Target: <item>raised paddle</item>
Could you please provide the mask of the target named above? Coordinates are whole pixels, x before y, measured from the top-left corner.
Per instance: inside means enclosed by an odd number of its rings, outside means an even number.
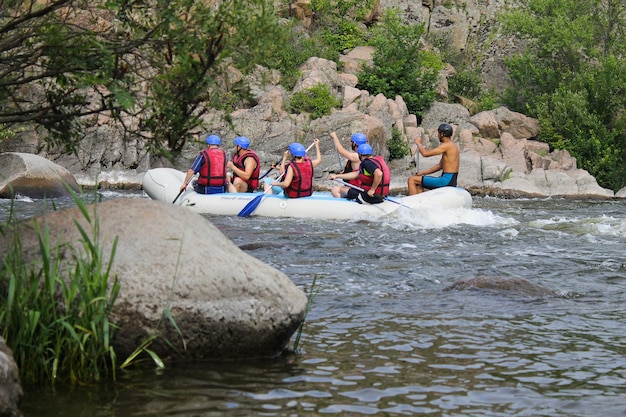
[[[335,179],[333,180],[339,182],[344,185],[357,190],[363,193],[366,191],[362,188],[346,182],[341,179]],[[404,204],[389,197],[383,197],[385,201],[386,200],[410,209],[414,210],[414,208]],[[365,199],[364,200],[367,202]]]
[[[267,195],[272,189],[270,186],[265,192],[254,198],[238,213],[238,217],[247,217],[253,214],[253,213],[262,201],[263,197]],[[306,150],[307,153],[313,146],[315,143],[314,141]],[[286,170],[277,179],[277,180],[281,178],[285,174]]]

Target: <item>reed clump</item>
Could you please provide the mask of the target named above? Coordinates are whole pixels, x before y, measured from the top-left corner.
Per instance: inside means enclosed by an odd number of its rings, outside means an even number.
[[[19,369],[22,381],[36,383],[61,381],[76,384],[86,384],[101,380],[108,375],[115,378],[116,356],[111,343],[116,327],[109,319],[109,315],[119,293],[120,286],[111,269],[117,245],[117,237],[108,256],[104,256],[99,236],[99,223],[95,203],[91,212],[78,196],[72,194],[88,227],[83,227],[77,219],[73,220],[82,238],[73,244],[52,241],[47,224],[36,221],[18,223],[12,213],[7,222],[0,224],[0,238],[5,239],[6,253],[0,267],[0,333],[12,350]],[[24,258],[20,231],[24,227],[32,227],[37,237],[39,256],[33,260]]]

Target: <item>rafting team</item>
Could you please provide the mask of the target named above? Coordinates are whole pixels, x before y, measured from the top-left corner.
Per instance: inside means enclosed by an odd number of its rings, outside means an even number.
[[[306,197],[312,195],[314,170],[322,161],[318,139],[308,148],[296,142],[290,144],[284,154],[280,163],[273,164],[269,171],[260,176],[261,163],[257,153],[250,149],[250,139],[241,136],[234,139],[235,153],[231,161],[221,147],[221,138],[216,135],[210,135],[205,139],[207,146],[196,158],[189,169],[179,191],[185,190],[194,176],[198,173],[198,178],[192,184],[195,191],[201,194],[211,194],[229,192],[253,192],[262,187],[266,193],[282,194],[288,198]],[[372,148],[363,133],[354,133],[351,137],[351,150],[344,149],[336,133],[330,132],[336,151],[348,161],[340,174],[330,174],[328,178],[342,184],[332,187],[331,192],[333,197],[354,200],[360,203],[376,204],[383,202],[389,193],[391,173],[388,166],[381,155],[372,156]],[[420,154],[425,157],[441,155],[439,163],[408,178],[407,182],[409,195],[420,193],[425,190],[447,186],[456,186],[459,167],[459,148],[452,141],[453,128],[449,124],[443,123],[438,127],[439,146],[429,150],[423,146],[421,137],[414,139]],[[267,174],[276,168],[280,174],[274,179],[266,178]],[[313,160],[306,154],[313,145],[316,149],[316,156]],[[437,177],[429,175],[439,171],[443,172]]]

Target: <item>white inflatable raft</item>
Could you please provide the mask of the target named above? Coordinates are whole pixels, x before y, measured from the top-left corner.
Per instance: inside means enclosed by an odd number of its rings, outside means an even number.
[[[456,187],[444,187],[412,196],[402,197],[390,197],[382,203],[373,205],[359,203],[340,198],[333,198],[329,192],[315,192],[309,197],[291,199],[271,194],[266,194],[252,215],[256,216],[331,219],[364,219],[381,216],[399,209],[410,210],[472,208],[472,197],[466,190]],[[186,207],[197,213],[236,216],[249,202],[263,193],[228,193],[205,195],[196,193],[191,186],[177,199],[175,204]],[[151,199],[172,203],[176,198],[186,173],[170,168],[156,168],[148,171],[143,177],[143,189]]]

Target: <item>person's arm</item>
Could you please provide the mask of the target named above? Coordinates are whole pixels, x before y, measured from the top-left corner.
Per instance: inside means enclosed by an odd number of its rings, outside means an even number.
[[[373,175],[373,179],[371,187],[367,192],[367,194],[371,197],[375,196],[374,195],[376,190],[380,184],[382,180],[383,176],[383,172],[378,168],[374,171]]]
[[[187,186],[193,175],[194,175],[199,171],[201,167],[204,162],[204,157],[202,153],[201,152],[196,158],[192,164],[189,170],[188,170],[184,180],[183,183],[179,189],[181,191],[185,190]]]
[[[331,180],[338,179],[346,180],[350,180],[358,178],[359,174],[359,171],[353,171],[349,173],[337,174],[329,174],[328,178]]]
[[[425,148],[422,143],[422,139],[423,138],[419,137],[414,140],[418,147],[418,150],[423,157],[429,157],[439,155],[445,153],[449,149],[450,143],[443,143],[435,148],[429,150]]]
[[[189,169],[186,175],[182,185],[180,186],[179,191],[182,191],[186,189],[190,180],[195,173],[193,169]]]
[[[316,167],[322,162],[322,158],[319,145],[320,140],[316,138],[314,141],[315,146],[316,150],[316,159],[312,161],[312,165],[314,169]]]
[[[345,158],[353,162],[360,162],[358,158],[358,154],[356,152],[352,152],[345,149],[340,142],[339,138],[338,137],[335,132],[331,132],[330,135],[333,140],[334,144],[335,147],[338,153]]]
[[[292,168],[291,170],[289,166],[287,166],[285,175],[282,181],[278,182],[276,182],[276,181],[272,183],[272,186],[278,186],[284,189],[285,188],[289,187],[293,179],[293,170]]]
[[[417,137],[415,142],[418,146],[418,150],[422,156],[427,157],[438,155],[442,155],[448,150],[450,143],[442,143],[437,147],[431,150],[425,148],[422,143],[422,137]],[[442,165],[441,160],[435,165],[422,171],[418,171],[415,175],[422,175],[420,176],[431,174],[436,172],[442,170]]]

